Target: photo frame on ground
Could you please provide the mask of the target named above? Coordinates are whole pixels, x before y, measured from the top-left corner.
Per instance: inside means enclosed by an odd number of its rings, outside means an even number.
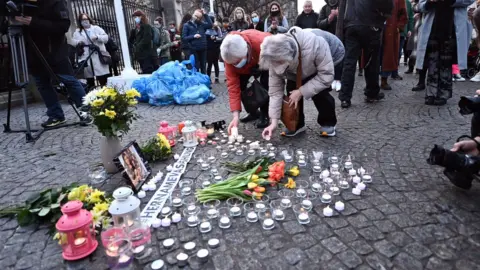
[[[123,177],[127,180],[127,184],[131,186],[135,193],[139,191],[144,183],[151,174],[151,169],[144,157],[140,147],[135,141],[132,141],[119,153],[116,156],[116,163],[120,170],[123,170]]]

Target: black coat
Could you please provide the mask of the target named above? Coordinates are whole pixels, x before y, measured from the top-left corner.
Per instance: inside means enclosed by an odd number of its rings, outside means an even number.
[[[318,28],[317,23],[319,16],[319,14],[315,12],[312,11],[311,13],[307,14],[304,12],[297,16],[295,24],[295,26],[297,26],[303,29],[310,28]]]
[[[67,44],[65,35],[69,29],[70,25],[70,21],[66,4],[66,1],[60,0],[41,0],[37,2],[38,6],[36,15],[32,16],[32,20],[29,26],[24,26],[25,34],[30,36],[37,47],[52,69],[54,73],[64,75],[73,75],[73,70],[72,65],[69,59],[69,48]],[[26,48],[29,68],[32,75],[48,75],[45,67],[42,63],[39,56],[35,52],[27,43]]]
[[[336,16],[331,22],[328,21],[328,17],[331,13],[332,7],[328,5],[326,5],[322,7],[319,17],[318,22],[318,27],[323,30],[329,32],[333,34],[336,34],[336,30],[337,18]]]
[[[386,19],[390,16],[394,7],[394,0],[347,0],[347,7],[345,12],[344,23],[345,28],[352,26],[359,26],[357,25],[365,26],[374,27],[383,29]]]
[[[129,40],[130,45],[133,49],[134,55],[136,60],[140,60],[147,59],[152,57],[156,57],[156,50],[153,43],[154,36],[153,35],[153,30],[151,26],[152,25],[141,23],[139,28],[132,29],[130,33]]]
[[[257,30],[263,32],[264,32],[264,21],[262,20],[260,20],[255,27],[253,23],[252,22],[249,26],[249,29],[252,29]]]

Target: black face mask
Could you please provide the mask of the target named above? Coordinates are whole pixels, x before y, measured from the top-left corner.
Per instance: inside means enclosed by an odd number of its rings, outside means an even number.
[[[278,16],[280,13],[280,11],[272,11],[270,12],[271,16]]]
[[[338,5],[338,0],[328,0],[327,2],[329,6],[333,8],[333,7],[337,7]]]

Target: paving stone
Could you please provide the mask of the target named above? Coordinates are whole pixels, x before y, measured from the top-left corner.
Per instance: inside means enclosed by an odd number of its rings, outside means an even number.
[[[233,269],[235,264],[234,261],[231,256],[224,254],[215,254],[212,259],[215,267],[215,269],[223,269],[227,270],[229,269]]]
[[[347,228],[342,228],[334,231],[337,236],[344,242],[346,243],[351,242],[357,240],[358,236],[358,235],[352,227],[345,227]]]
[[[272,249],[277,250],[282,249],[287,241],[287,239],[284,235],[280,234],[277,234],[269,236],[269,240],[268,241]]]
[[[286,232],[290,234],[296,234],[301,233],[306,231],[306,228],[300,224],[299,225],[298,221],[294,220],[295,221],[288,221],[282,224],[283,227]]]
[[[36,254],[32,254],[20,257],[15,266],[16,269],[27,269],[31,268],[36,265],[40,265],[41,261],[41,253],[34,253]]]
[[[331,253],[319,244],[317,244],[311,248],[305,251],[305,252],[310,260],[317,264],[321,262],[325,262],[330,260],[333,257]]]
[[[422,258],[428,257],[432,255],[432,252],[426,247],[416,242],[408,245],[404,248],[406,252],[418,259],[424,259]]]
[[[398,247],[397,247],[393,244],[385,240],[382,240],[374,243],[374,247],[378,252],[387,257],[390,258],[397,254],[400,251]]]
[[[373,221],[375,220],[379,220],[384,219],[384,215],[381,212],[374,208],[370,208],[372,209],[367,209],[362,211],[362,214],[368,218],[368,219]]]
[[[310,235],[305,233],[301,234],[298,234],[293,236],[292,239],[296,246],[302,249],[306,249],[311,247],[316,244],[316,242],[314,238]]]
[[[380,231],[385,233],[394,232],[398,229],[397,228],[391,221],[387,220],[380,220],[376,221],[373,221],[373,223]]]
[[[445,270],[453,269],[453,267],[448,263],[436,257],[431,257],[428,261],[426,267],[426,269],[432,270],[436,270],[440,269]]]
[[[433,253],[439,258],[443,260],[454,260],[456,257],[456,252],[453,250],[449,249],[447,245],[442,243],[438,243],[437,244],[433,244],[430,248]]]
[[[387,258],[379,254],[372,254],[366,257],[366,261],[371,268],[378,270],[387,269],[391,269],[392,265],[393,265],[391,261]]]
[[[384,238],[385,237],[382,232],[375,227],[371,226],[371,227],[364,228],[359,230],[358,233],[363,236],[366,240],[371,241],[379,240]]]
[[[331,252],[335,254],[345,250],[347,249],[347,245],[346,247],[339,239],[335,237],[332,237],[321,241],[322,245],[328,249]]]
[[[367,219],[364,215],[360,214],[358,215],[352,216],[347,218],[348,222],[353,226],[356,228],[362,228],[370,226],[372,223],[371,221]]]
[[[414,242],[414,240],[406,234],[403,232],[393,232],[389,234],[387,238],[390,241],[396,245],[400,247],[406,246],[408,244]]]
[[[356,253],[351,250],[347,250],[337,255],[338,259],[350,269],[354,269],[355,268],[359,265],[362,264],[362,260]]]
[[[382,213],[386,215],[390,215],[394,214],[401,213],[401,211],[398,207],[393,204],[383,204],[385,205],[381,205],[377,206],[377,209],[381,211]]]
[[[329,237],[333,235],[334,234],[332,230],[328,226],[321,224],[323,225],[318,225],[311,228],[310,230],[310,234],[315,238],[318,240],[321,240]]]
[[[298,263],[301,259],[305,257],[305,252],[298,248],[292,248],[284,252],[284,256],[287,261],[290,265],[294,265]]]
[[[325,265],[325,269],[328,270],[344,270],[348,269],[341,261],[333,259]]]
[[[455,269],[462,270],[476,270],[480,269],[480,266],[471,261],[467,260],[460,259],[456,261],[455,265]]]
[[[398,269],[410,270],[423,269],[423,266],[421,262],[413,257],[405,253],[401,252],[394,258],[393,263]]]
[[[366,241],[362,240],[358,240],[348,244],[355,252],[361,255],[366,255],[374,251],[374,250]]]

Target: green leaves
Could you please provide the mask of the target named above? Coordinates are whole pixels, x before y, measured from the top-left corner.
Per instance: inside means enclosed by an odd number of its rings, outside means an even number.
[[[42,207],[42,208],[38,214],[38,216],[43,217],[50,213],[51,209],[50,207]]]
[[[27,209],[23,209],[17,216],[17,222],[18,222],[20,226],[27,226],[33,223],[35,219],[35,218],[34,214],[30,213],[31,212]]]

